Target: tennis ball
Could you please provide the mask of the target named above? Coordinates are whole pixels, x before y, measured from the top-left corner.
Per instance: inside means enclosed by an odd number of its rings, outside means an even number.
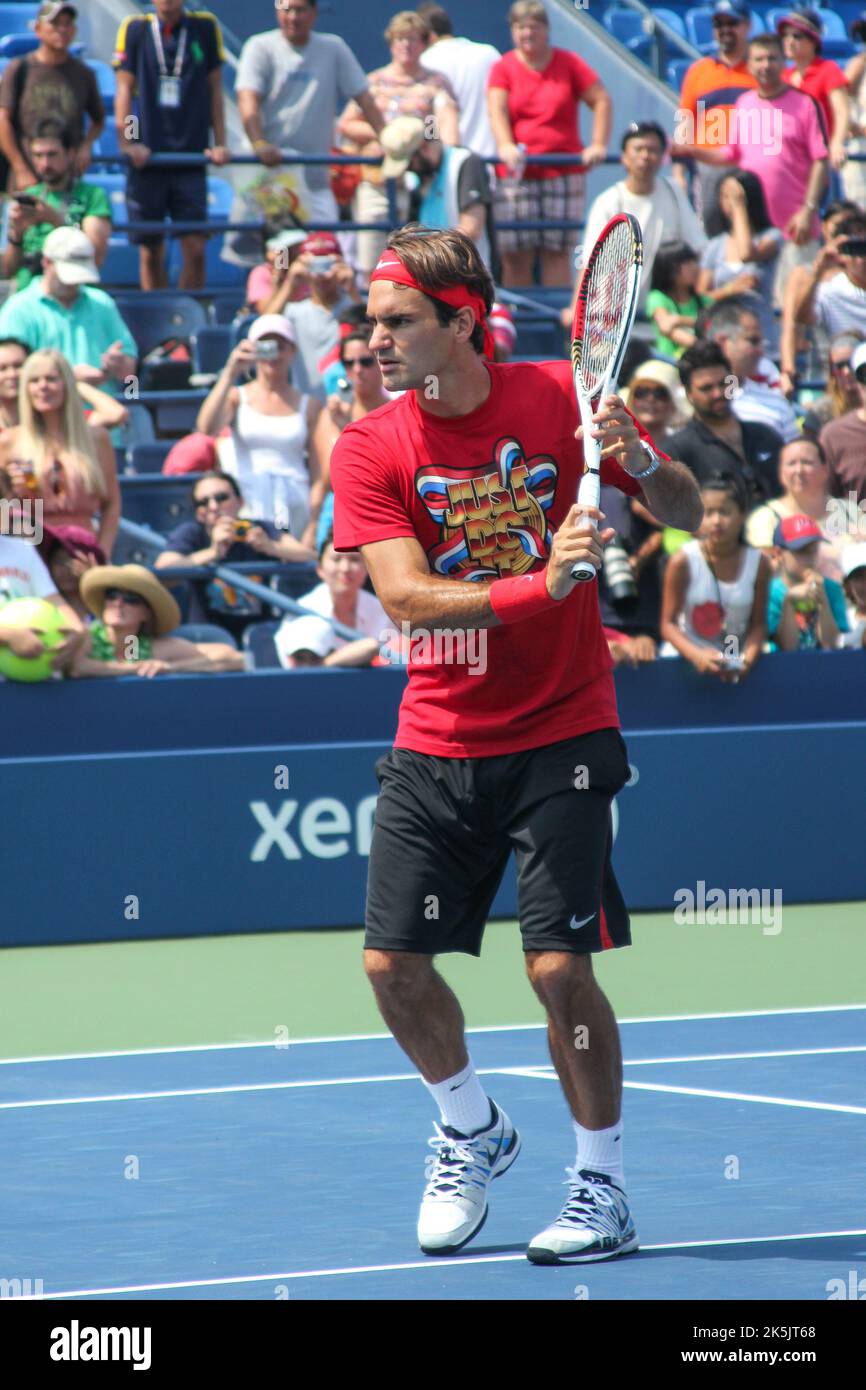
[[[30,659],[19,658],[8,647],[0,646],[0,674],[10,679],[25,682],[45,681],[52,677],[53,669],[50,652],[64,642],[64,634],[62,630],[63,618],[55,606],[41,598],[19,598],[0,607],[0,624],[6,627],[37,630],[41,635],[46,654]]]

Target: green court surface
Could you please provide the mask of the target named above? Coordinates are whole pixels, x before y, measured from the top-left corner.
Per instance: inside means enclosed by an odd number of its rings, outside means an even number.
[[[362,970],[362,932],[354,930],[8,949],[0,951],[0,1058],[163,1046],[383,1032],[384,1028]],[[629,1018],[860,1003],[866,994],[866,904],[786,905],[778,935],[766,934],[760,923],[733,925],[679,925],[670,914],[634,915],[632,948],[607,954],[598,961],[598,975],[619,1016]],[[469,1026],[540,1022],[542,1014],[525,978],[517,925],[503,922],[488,925],[481,960],[460,956],[442,957],[439,968],[459,994]]]

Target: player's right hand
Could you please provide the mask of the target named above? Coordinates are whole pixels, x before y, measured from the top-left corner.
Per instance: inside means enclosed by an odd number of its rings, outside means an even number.
[[[615,535],[614,528],[596,530],[587,523],[587,518],[592,517],[598,522],[605,521],[604,513],[597,508],[575,504],[571,508],[562,525],[555,534],[547,569],[547,589],[552,598],[560,600],[566,597],[579,581],[572,579],[571,571],[579,561],[589,561],[597,572],[602,566],[604,545]]]

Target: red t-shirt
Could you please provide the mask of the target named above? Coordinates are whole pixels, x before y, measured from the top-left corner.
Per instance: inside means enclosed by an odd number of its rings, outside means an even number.
[[[825,124],[825,138],[829,139],[833,135],[834,119],[828,95],[836,89],[849,86],[848,81],[843,71],[835,61],[816,57],[806,69],[801,82],[797,85],[792,79],[798,74],[794,65],[784,68],[781,79],[796,89],[809,94],[817,101],[822,113]]]
[[[330,470],[335,494],[335,547],[343,551],[395,537],[415,537],[425,550],[432,574],[470,582],[524,574],[545,566],[554,533],[574,502],[583,468],[582,448],[574,436],[578,421],[569,361],[544,363],[486,364],[493,380],[487,401],[467,415],[444,419],[420,408],[413,390],[345,428],[333,451]],[[596,583],[580,584],[552,610],[534,618],[476,632],[466,646],[463,662],[437,660],[436,648],[426,654],[414,643],[408,683],[401,705],[395,746],[446,757],[495,756],[553,743],[584,732],[619,725],[610,659],[600,620]],[[641,489],[616,463],[603,462],[602,480],[633,496]]]
[[[580,138],[578,120],[578,104],[581,97],[598,79],[597,73],[574,53],[553,47],[551,59],[543,70],[535,71],[527,67],[512,50],[492,65],[488,78],[488,86],[508,91],[508,111],[515,144],[525,144],[528,154],[580,153],[584,147]],[[530,166],[523,175],[527,179],[549,178],[580,171],[580,166]],[[509,171],[505,165],[496,165],[497,176],[506,177]]]

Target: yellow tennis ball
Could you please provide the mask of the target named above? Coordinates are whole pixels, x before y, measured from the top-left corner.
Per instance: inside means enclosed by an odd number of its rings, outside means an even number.
[[[50,652],[64,642],[63,617],[55,606],[41,598],[19,598],[0,607],[0,625],[12,628],[37,630],[41,636],[45,654],[31,659],[20,658],[5,646],[0,646],[0,674],[10,679],[25,682],[37,682],[51,679],[54,670]]]

